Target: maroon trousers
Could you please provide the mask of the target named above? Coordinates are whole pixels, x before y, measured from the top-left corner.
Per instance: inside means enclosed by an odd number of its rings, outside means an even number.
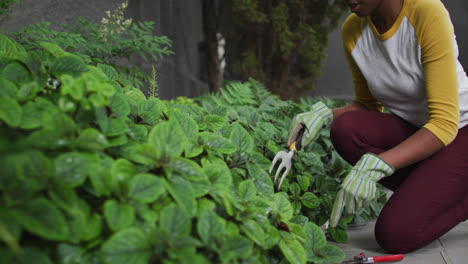
[[[383,185],[394,192],[378,217],[375,228],[376,239],[380,246],[388,252],[399,253],[405,253],[413,251],[422,247],[437,239],[461,222],[468,219],[468,125],[458,131],[458,135],[453,142],[427,159],[397,171],[392,175],[379,181]],[[378,154],[395,146],[406,139],[419,129],[394,115],[368,111],[355,111],[345,113],[336,119],[331,129],[331,139],[337,152],[353,166],[363,154],[370,152]]]

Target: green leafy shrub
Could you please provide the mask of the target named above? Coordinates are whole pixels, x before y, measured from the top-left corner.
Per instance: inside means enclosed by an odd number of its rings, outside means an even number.
[[[198,98],[163,101],[153,97],[148,99],[112,67],[105,64],[90,64],[81,57],[64,50],[54,43],[42,42],[33,50],[29,50],[4,35],[0,35],[0,166],[0,239],[6,243],[0,245],[1,262],[10,263],[107,263],[111,264],[176,263],[339,263],[345,256],[339,248],[329,243],[319,226],[328,216],[340,178],[327,175],[342,176],[348,168],[332,150],[326,133],[316,142],[295,156],[294,167],[281,192],[275,193],[271,176],[266,172],[275,153],[286,145],[287,127],[291,116],[305,109],[310,102],[297,104],[280,100],[253,80],[247,83],[232,82],[218,95],[208,95]],[[335,239],[340,237],[350,219],[346,217],[332,235]]]
[[[21,44],[27,51],[41,49],[41,43],[46,42],[54,43],[63,49],[78,56],[88,64],[96,65],[100,63],[109,65],[119,70],[120,74],[125,76],[132,81],[133,85],[141,89],[147,84],[151,83],[151,77],[138,68],[125,66],[122,62],[123,59],[129,60],[132,55],[137,55],[146,60],[149,56],[154,60],[158,60],[164,56],[174,54],[170,49],[171,45],[171,41],[165,36],[154,36],[154,21],[132,22],[132,19],[125,19],[124,15],[124,11],[127,6],[127,0],[112,13],[108,10],[100,23],[91,23],[87,19],[80,17],[77,19],[75,24],[64,24],[58,27],[54,27],[48,22],[29,25],[18,32],[14,32],[10,33],[17,42]]]

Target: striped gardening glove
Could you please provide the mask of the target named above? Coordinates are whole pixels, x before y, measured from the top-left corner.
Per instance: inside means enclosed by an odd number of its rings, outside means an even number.
[[[299,114],[295,116],[291,124],[289,131],[290,136],[288,142],[289,147],[296,139],[301,128],[304,127],[306,128],[302,138],[301,144],[302,148],[303,148],[315,138],[320,130],[325,126],[330,124],[333,120],[333,112],[322,102],[318,102],[312,106],[311,111]]]
[[[334,227],[338,224],[345,206],[348,215],[355,213],[359,208],[368,206],[375,197],[376,193],[376,183],[381,179],[390,175],[394,172],[394,168],[376,155],[371,153],[367,153],[361,157],[361,158],[352,169],[350,173],[345,178],[339,189],[330,218],[330,226]]]

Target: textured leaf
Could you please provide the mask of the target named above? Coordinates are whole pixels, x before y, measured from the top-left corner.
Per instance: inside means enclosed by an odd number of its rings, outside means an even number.
[[[236,125],[232,131],[230,137],[231,142],[236,146],[238,152],[245,155],[251,152],[254,146],[252,137],[249,134],[242,126],[238,125]]]
[[[132,176],[136,174],[136,169],[134,165],[129,161],[125,159],[119,159],[113,163],[111,170],[112,182],[115,184],[122,184],[128,181]],[[112,186],[113,191],[120,193],[119,186]]]
[[[155,201],[159,196],[163,194],[165,190],[163,181],[159,178],[151,174],[137,174],[131,178],[129,185],[129,196],[134,199],[141,202],[146,203],[150,203]]]
[[[309,222],[305,224],[304,229],[306,233],[307,237],[307,241],[306,243],[309,248],[315,252],[322,248],[327,244],[325,235],[321,229],[315,224],[311,222]]]
[[[88,71],[88,69],[85,64],[79,57],[75,56],[65,56],[63,57],[59,57],[54,60],[53,61],[49,71],[55,75],[65,74],[69,74],[73,76],[77,76],[84,72]]]
[[[21,124],[22,114],[22,109],[18,103],[14,100],[9,98],[0,98],[0,120],[5,122],[6,124],[10,126],[15,127],[19,126]]]
[[[224,119],[223,117],[216,115],[206,115],[204,119],[205,124],[206,122],[207,128],[208,130],[212,131],[216,131],[222,128],[226,123],[225,117]]]
[[[109,115],[113,118],[119,118],[128,116],[130,113],[130,107],[126,98],[125,95],[119,93],[115,93],[110,99],[110,104],[109,106],[111,110],[111,115]]]
[[[235,147],[230,140],[227,139],[222,136],[213,133],[207,132],[203,132],[199,134],[199,135],[203,142],[204,146],[211,150],[215,150],[221,153],[229,154],[233,153],[236,149]]]
[[[293,215],[293,210],[290,202],[284,195],[280,193],[276,193],[275,195],[274,193],[274,210],[279,214],[283,221],[287,221],[291,219]]]
[[[35,263],[36,264],[53,264],[53,263],[47,253],[42,251],[41,249],[32,247],[27,247],[22,250],[22,251],[16,263],[21,264]]]
[[[244,202],[248,202],[252,200],[256,195],[257,191],[255,186],[253,182],[251,180],[247,180],[240,183],[238,191],[240,199]]]
[[[195,215],[196,211],[197,204],[194,198],[193,188],[191,183],[183,178],[178,176],[175,176],[169,180],[166,185],[166,188],[170,194],[181,208],[186,211],[190,215]]]
[[[174,117],[178,122],[184,131],[186,137],[193,140],[197,140],[198,131],[199,129],[197,123],[189,116],[180,112],[176,112],[172,114],[171,113],[171,117]]]
[[[131,155],[131,159],[135,162],[147,165],[149,165],[154,164],[152,165],[158,164],[158,160],[160,159],[160,153],[159,155],[158,150],[154,145],[146,144],[139,144],[132,149]]]
[[[346,231],[342,229],[329,227],[328,232],[334,240],[338,243],[344,243],[348,242],[348,235]]]
[[[165,231],[168,236],[170,241],[174,242],[181,238],[190,234],[191,230],[191,219],[187,212],[176,205],[176,204],[172,203],[166,207],[161,211],[160,216],[160,225],[161,229]]]
[[[253,220],[246,220],[241,226],[242,230],[244,231],[248,238],[249,238],[253,241],[258,245],[262,247],[266,244],[265,243],[266,238],[265,233],[263,229],[258,222],[257,222]]]
[[[17,96],[18,100],[22,102],[25,101],[33,99],[39,91],[39,86],[37,82],[30,82],[30,83],[23,85],[18,91]]]
[[[101,250],[103,259],[106,264],[148,264],[151,257],[151,247],[142,231],[136,228],[130,228],[121,231],[115,234],[108,240],[104,243]]]
[[[60,92],[63,95],[68,95],[75,100],[80,101],[83,99],[85,91],[85,84],[82,78],[74,78],[69,75],[65,74],[60,77],[60,79],[62,83],[61,87]]]
[[[169,161],[169,163],[165,164],[164,167],[166,169],[170,169],[178,174],[182,176],[186,179],[193,181],[199,181],[206,180],[207,178],[200,166],[194,161],[189,159],[186,159],[181,157],[179,158],[174,158]]]
[[[320,199],[312,193],[310,192],[306,192],[300,199],[304,206],[305,206],[312,209],[317,208],[319,205],[320,207]]]
[[[104,205],[104,216],[108,225],[113,232],[118,231],[130,226],[134,222],[135,218],[135,213],[134,208],[126,204],[120,204],[114,200],[108,200]]]
[[[18,223],[20,223],[24,229],[34,234],[46,239],[55,241],[66,240],[69,235],[69,230],[64,216],[51,202],[44,198],[37,198],[37,199],[29,201],[19,208],[12,209],[11,213]]]
[[[142,98],[136,97],[137,102],[134,102],[136,110],[135,108],[134,112],[142,119],[141,123],[144,123],[151,126],[154,126],[160,122],[163,109],[162,103],[159,99],[152,97],[149,99],[147,101],[145,96],[143,101]]]
[[[93,128],[88,128],[82,131],[81,131],[77,140],[78,146],[81,148],[85,150],[89,150],[93,151],[105,149],[108,144],[109,143],[106,137],[97,130]]]
[[[252,253],[253,247],[253,243],[245,237],[238,235],[239,236],[228,237],[227,236],[225,240],[222,245],[221,252],[221,257],[226,263],[230,263],[230,260],[239,259],[245,259],[249,257]]]
[[[55,57],[62,57],[66,55],[67,53],[58,45],[54,43],[42,41],[40,41],[39,44],[40,48],[41,47],[50,53]]]
[[[326,246],[320,249],[320,254],[326,258],[329,261],[333,263],[338,263],[342,262],[345,258],[346,256],[344,252],[339,248],[333,245],[329,244],[326,245]]]
[[[148,138],[148,142],[157,148],[159,154],[163,157],[179,157],[184,150],[185,136],[184,132],[178,123],[169,121],[167,122],[162,122],[157,125],[153,128],[149,134]]]
[[[207,208],[201,212],[197,222],[197,231],[199,235],[202,240],[206,245],[210,245],[215,242],[214,237],[221,238],[224,236],[225,228],[224,224],[221,218],[211,209]]]
[[[102,195],[106,196],[110,195],[113,186],[117,185],[115,184],[117,183],[113,183],[113,180],[110,170],[99,164],[93,163],[89,165],[89,176],[93,187],[98,196]]]
[[[112,67],[111,66],[99,63],[97,66],[97,68],[98,68],[107,76],[109,80],[117,80],[118,78],[118,74],[116,70]]]
[[[284,239],[281,239],[279,244],[281,250],[286,258],[289,262],[294,264],[305,263],[307,262],[307,258],[306,253],[301,243],[294,239],[288,238],[289,239],[282,238]]]
[[[86,180],[88,172],[88,158],[84,155],[80,153],[74,152],[66,153],[59,156],[55,159],[55,179],[60,183],[66,186],[71,187],[76,187],[82,184]]]
[[[59,188],[53,189],[49,189],[48,193],[51,200],[55,205],[66,212],[73,213],[77,210],[78,210],[78,196],[74,188],[67,188],[61,187]]]

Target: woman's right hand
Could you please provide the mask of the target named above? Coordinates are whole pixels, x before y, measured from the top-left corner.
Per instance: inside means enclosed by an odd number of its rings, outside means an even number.
[[[288,147],[297,139],[298,134],[302,127],[306,127],[302,138],[301,145],[303,148],[313,140],[315,139],[321,129],[333,121],[333,113],[331,109],[326,106],[323,102],[318,102],[313,105],[310,112],[307,112],[296,115],[293,120],[289,129],[289,134]]]

